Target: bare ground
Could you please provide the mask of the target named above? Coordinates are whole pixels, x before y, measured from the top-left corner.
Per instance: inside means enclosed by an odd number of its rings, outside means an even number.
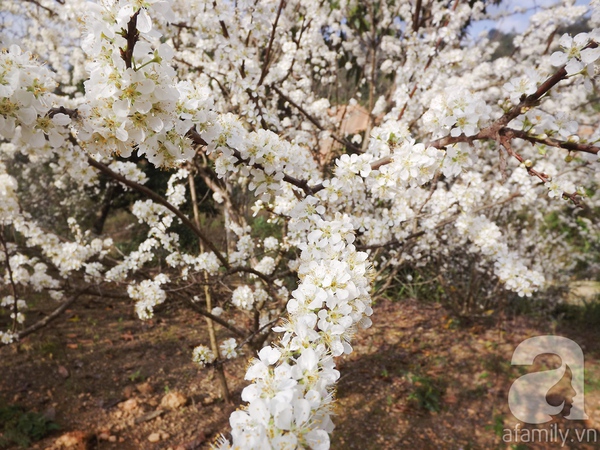
[[[215,438],[228,431],[228,416],[240,402],[246,358],[242,357],[226,364],[226,374],[236,405],[225,404],[220,398],[217,379],[212,369],[200,369],[190,360],[193,347],[208,342],[203,317],[173,304],[145,323],[134,317],[132,305],[127,300],[86,298],[47,328],[14,346],[0,348],[0,402],[23,405],[27,410],[42,412],[62,427],[31,447],[38,449],[83,448],[96,449],[207,449]],[[376,304],[373,327],[356,334],[353,354],[337,360],[342,375],[338,383],[332,449],[490,449],[561,448],[561,443],[505,443],[501,437],[518,423],[507,407],[509,386],[524,370],[509,364],[515,347],[527,337],[552,333],[570,337],[582,346],[586,357],[586,405],[589,421],[569,421],[560,417],[537,428],[571,430],[564,448],[600,448],[600,438],[588,432],[582,444],[576,431],[591,430],[600,435],[600,331],[531,317],[461,323],[438,304],[407,300]],[[561,363],[556,357],[537,358],[538,368],[557,368]],[[557,386],[552,393],[560,404],[567,388]],[[221,329],[219,339],[230,337]]]

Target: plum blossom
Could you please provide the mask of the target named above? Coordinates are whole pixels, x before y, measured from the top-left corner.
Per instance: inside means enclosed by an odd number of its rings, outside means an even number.
[[[214,362],[216,358],[212,351],[206,346],[201,345],[194,348],[192,355],[192,360],[196,363],[203,367]]]
[[[369,326],[363,319],[372,313],[366,275],[367,267],[361,254],[354,250],[352,228],[346,217],[338,216],[336,220],[329,222],[315,217],[316,222],[302,251],[300,272],[302,282],[292,294],[295,300],[288,303],[289,323],[274,330],[284,333],[279,347],[264,347],[247,370],[246,379],[254,382],[242,392],[242,398],[249,403],[245,411],[237,411],[231,415],[233,445],[259,449],[273,446],[294,448],[301,445],[313,448],[329,448],[330,412],[330,389],[339,377],[331,356],[351,351],[348,341],[356,325]],[[356,262],[351,266],[346,264],[344,254]],[[293,352],[301,348],[303,352],[296,358]],[[318,316],[321,321],[316,329]],[[221,448],[228,448],[224,442]]]
[[[254,295],[252,289],[248,286],[240,286],[233,291],[232,298],[232,303],[237,307],[241,309],[250,310],[255,302]]]
[[[229,338],[222,342],[219,347],[220,354],[222,358],[229,359],[235,358],[238,354],[236,350],[237,346],[237,341],[233,338]]]
[[[590,41],[590,35],[587,33],[578,33],[575,37],[565,34],[559,39],[559,44],[563,50],[555,52],[551,55],[550,62],[555,66],[560,66],[564,65],[568,75],[573,75],[583,70],[585,66],[595,63],[600,57],[600,46],[585,48]]]
[[[446,148],[446,154],[443,161],[442,168],[443,176],[450,177],[457,176],[466,168],[471,167],[474,162],[471,147],[465,143],[458,143]]]
[[[536,92],[538,84],[541,80],[537,72],[533,71],[527,71],[525,74],[514,78],[504,84],[503,88],[507,92],[512,103],[517,104],[520,100],[522,96],[528,96]]]
[[[598,207],[596,154],[581,155],[582,166],[563,171],[564,150],[548,148],[556,139],[596,147],[599,131],[587,129],[594,112],[578,82],[590,87],[598,59],[598,30],[560,38],[561,50],[547,57],[547,22],[563,27],[585,16],[586,6],[558,5],[535,12],[530,32],[515,37],[515,57],[491,58],[494,45],[466,45],[459,39],[470,20],[483,17],[482,2],[460,3],[450,16],[442,2],[433,2],[417,36],[400,16],[411,17],[409,2],[381,2],[381,27],[393,31],[381,37],[377,52],[368,52],[360,31],[347,21],[346,2],[303,2],[277,13],[277,2],[179,2],[160,0],[112,0],[87,4],[83,15],[76,15],[78,1],[68,2],[56,17],[28,14],[31,2],[12,2],[9,7],[49,36],[48,43],[27,38],[0,52],[0,224],[16,236],[0,254],[0,283],[9,284],[6,267],[10,267],[18,294],[2,298],[0,306],[15,330],[0,331],[0,342],[13,343],[27,311],[26,292],[46,292],[51,301],[62,301],[67,280],[129,284],[127,290],[141,319],[149,319],[172,287],[218,282],[235,274],[231,303],[240,310],[231,316],[253,314],[263,333],[285,311],[274,328],[280,338],[260,351],[248,367],[245,378],[252,383],[241,392],[245,406],[231,415],[232,443],[221,440],[218,448],[329,448],[335,385],[340,376],[333,358],[351,353],[353,333],[370,325],[372,279],[402,266],[414,269],[457,255],[482,260],[486,274],[520,296],[531,296],[551,279],[567,281],[570,262],[584,257],[544,223],[548,213],[563,218],[562,193],[590,193],[590,206]],[[126,251],[74,220],[81,213],[93,218],[97,201],[111,206],[105,180],[89,158],[127,179],[154,189],[155,183],[147,164],[170,170],[165,188],[154,192],[168,202],[135,198],[129,210],[145,230],[137,245]],[[210,208],[227,216],[222,222],[228,243],[223,253],[198,250],[181,231],[183,217],[191,208],[189,178],[203,178]],[[331,116],[333,91],[338,101],[351,94],[360,99],[369,122],[358,130],[348,130]],[[553,180],[542,184],[503,152],[490,124],[525,132],[527,139],[513,138],[514,151]],[[558,85],[533,104],[505,115],[544,84],[550,64],[564,66],[571,79]],[[217,353],[226,360],[241,353],[234,338],[223,341]],[[199,365],[211,364],[218,355],[201,345],[191,355]],[[277,236],[264,237],[247,211],[277,229]],[[158,267],[171,272],[139,281],[140,270]],[[598,236],[596,223],[583,217],[587,241]],[[72,24],[70,15],[83,18],[83,35]],[[354,87],[351,92],[338,92],[341,78]],[[226,237],[211,234],[204,244],[221,243]],[[66,232],[54,234],[45,228],[53,222]],[[53,25],[41,28],[38,17],[47,17]],[[331,148],[323,145],[324,137],[336,135]],[[250,267],[261,273],[259,278],[245,273]],[[218,318],[224,310],[217,306],[210,311]],[[378,92],[385,77],[386,94]],[[598,25],[597,10],[589,20]],[[353,86],[352,73],[362,74]],[[265,46],[274,43],[269,58]],[[288,282],[296,274],[296,286]]]

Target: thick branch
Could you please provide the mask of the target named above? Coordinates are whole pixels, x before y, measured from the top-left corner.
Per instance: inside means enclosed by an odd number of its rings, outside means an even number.
[[[419,28],[419,18],[422,5],[422,0],[417,0],[415,7],[415,10],[413,14],[413,22],[412,26],[413,32],[417,32]]]
[[[127,26],[127,30],[124,36],[127,41],[127,45],[125,49],[121,49],[121,56],[124,61],[127,68],[131,68],[132,66],[133,53],[134,49],[136,43],[139,38],[139,33],[137,29],[137,18],[139,14],[139,9],[130,19]]]

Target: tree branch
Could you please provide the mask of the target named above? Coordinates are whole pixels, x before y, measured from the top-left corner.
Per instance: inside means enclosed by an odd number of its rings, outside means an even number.
[[[10,263],[10,257],[8,249],[6,242],[4,238],[4,225],[1,226],[0,233],[0,242],[2,245],[5,256],[5,261],[6,269],[8,274],[13,296],[13,303],[12,307],[14,316],[13,321],[13,333],[16,328],[17,324],[18,306],[17,304],[18,298],[16,286],[14,281],[12,269]]]
[[[22,331],[18,334],[18,338],[21,339],[34,332],[44,327],[61,315],[65,310],[77,300],[80,296],[88,291],[91,287],[88,287],[82,290],[81,290],[65,301],[55,310],[51,314]]]
[[[31,3],[42,9],[46,10],[50,15],[51,16],[56,16],[57,14],[56,12],[49,8],[41,4],[39,1],[35,0],[25,0],[26,2]]]
[[[271,86],[282,98],[284,100],[297,109],[314,125],[321,131],[328,131],[320,124],[316,118],[315,118],[303,108],[287,96],[276,86]],[[330,132],[331,137],[336,141],[341,144],[352,149],[354,152],[361,153],[361,149],[345,139],[340,137],[335,134]]]
[[[140,9],[133,14],[130,19],[127,26],[127,31],[123,33],[123,37],[127,40],[127,45],[125,49],[120,49],[122,58],[125,62],[126,68],[131,68],[132,66],[133,53],[134,49],[136,43],[139,38],[139,33],[137,29],[137,19]]]
[[[359,250],[364,250],[375,249],[397,245],[403,246],[407,241],[423,236],[427,232],[421,229],[421,231],[413,233],[408,236],[401,241],[395,239],[382,244],[362,245],[358,245],[355,247]],[[477,208],[469,212],[473,214],[507,203],[518,197],[522,197],[522,194],[515,192],[503,200]],[[436,228],[441,228],[455,221],[460,213],[456,213],[449,218],[444,220],[437,224]]]
[[[544,138],[533,136],[522,130],[516,130],[509,128],[505,128],[503,131],[504,135],[511,138],[517,138],[526,140],[532,143],[537,143],[547,145],[552,147],[561,148],[572,151],[577,151],[597,155],[600,151],[600,147],[589,144],[580,144],[580,143],[564,141],[548,137]]]
[[[319,188],[320,184],[313,187],[309,186],[307,181],[295,178],[284,173],[283,176],[283,180],[303,190],[308,196],[323,188]],[[238,150],[231,148],[235,157],[240,161],[251,167],[258,169],[264,172],[264,168],[260,163],[249,164],[249,160],[243,158]],[[188,132],[188,136],[195,144],[207,146],[207,143],[196,130],[193,129]]]
[[[88,163],[92,166],[119,182],[138,191],[157,203],[161,204],[175,214],[197,237],[201,239],[216,256],[224,267],[228,269],[231,268],[227,260],[208,237],[182,212],[170,203],[167,200],[150,189],[142,185],[130,180],[115,172],[105,165],[88,156]]]
[[[261,86],[267,74],[270,63],[270,59],[272,47],[274,39],[276,32],[278,22],[283,9],[285,5],[285,0],[280,0],[280,1],[276,17],[272,27],[272,30],[269,41],[261,74],[257,86]]]
[[[246,338],[247,336],[243,331],[227,322],[227,321],[209,312],[202,308],[197,304],[190,300],[189,299],[189,304],[192,308],[194,310],[200,314],[212,320],[242,338]]]

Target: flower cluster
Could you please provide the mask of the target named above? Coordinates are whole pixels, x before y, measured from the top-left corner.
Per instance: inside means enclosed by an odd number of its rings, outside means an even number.
[[[206,346],[201,345],[194,348],[192,355],[192,360],[198,364],[203,367],[214,362],[216,358],[212,351]]]
[[[229,256],[229,260],[231,264],[243,266],[247,265],[254,251],[255,245],[250,234],[251,230],[249,226],[240,226],[232,222],[229,227],[238,238],[236,245],[236,251],[231,253]]]
[[[596,62],[600,57],[600,47],[597,46],[597,41],[600,41],[600,34],[596,29],[593,34],[584,33],[580,33],[573,37],[568,34],[564,34],[559,40],[559,44],[563,51],[554,52],[551,56],[550,61],[554,66],[560,66],[565,65],[565,69],[568,75],[573,75],[587,69],[588,76],[593,77],[594,73],[593,67],[587,68]],[[596,47],[589,46],[590,42],[596,42]]]
[[[391,199],[408,188],[422,185],[430,181],[440,167],[444,158],[444,152],[434,147],[427,147],[421,143],[415,143],[414,139],[409,137],[399,140],[394,132],[388,132],[387,139],[382,140],[380,131],[376,129],[372,132],[376,135],[372,141],[377,150],[381,151],[382,141],[387,148],[382,153],[390,156],[391,160],[389,164],[382,165],[379,169],[372,172],[372,176],[367,179],[367,184],[371,192],[375,197],[383,199]],[[460,158],[456,159],[466,165],[468,158]]]
[[[511,121],[509,125],[513,128],[525,131],[532,135],[544,137],[552,136],[559,139],[570,140],[578,140],[576,135],[579,128],[578,124],[567,113],[560,111],[553,115],[547,113],[540,109],[535,108],[528,111],[523,115]]]
[[[251,310],[253,306],[254,302],[254,295],[252,289],[248,286],[240,286],[233,291],[232,298],[232,302],[236,307],[240,309]]]
[[[269,236],[264,239],[263,244],[265,250],[268,251],[276,251],[279,247],[279,242],[276,237]]]
[[[528,297],[546,281],[568,281],[578,260],[594,275],[600,267],[562,233],[567,229],[591,244],[599,241],[600,225],[590,215],[600,207],[597,114],[580,82],[591,88],[600,55],[598,30],[548,40],[548,22],[561,29],[585,17],[592,28],[600,25],[600,15],[586,6],[559,4],[534,12],[530,31],[514,38],[515,55],[497,56],[498,43],[486,38],[465,45],[465,27],[486,15],[482,2],[458,2],[450,15],[444,2],[430,2],[424,15],[409,1],[379,2],[377,8],[365,8],[361,2],[238,0],[234,2],[151,0],[71,0],[51,14],[52,2],[7,2],[6,10],[46,43],[4,29],[1,36],[28,48],[29,53],[8,42],[0,54],[0,261],[1,314],[13,320],[0,341],[13,342],[24,325],[27,292],[45,292],[53,300],[67,299],[80,284],[126,284],[140,318],[149,319],[171,290],[198,303],[200,289],[225,282],[233,290],[230,302],[205,300],[217,323],[227,326],[224,308],[236,306],[235,316],[255,315],[245,343],[256,344],[285,310],[290,316],[276,327],[282,338],[261,350],[245,375],[253,383],[242,392],[246,406],[231,416],[233,443],[221,442],[222,448],[328,448],[334,384],[339,377],[333,358],[351,352],[350,340],[358,327],[371,324],[370,264],[377,268],[380,281],[408,267],[415,270],[432,265],[440,272],[467,260],[480,262],[492,286],[499,279],[509,290]],[[102,237],[104,219],[109,221],[123,199],[144,230],[135,248],[124,251]],[[206,223],[223,225],[225,236],[197,232],[201,251],[182,230],[190,213],[191,185],[198,180],[208,213],[194,222],[201,232]],[[228,337],[218,348],[196,347],[192,358],[201,366],[241,355],[241,344]],[[583,216],[556,197],[577,200],[585,194],[590,207]],[[376,39],[364,34],[372,25],[390,31]],[[170,170],[166,184],[156,173],[146,162]],[[125,178],[136,196],[112,188]],[[83,36],[73,25],[85,5]],[[140,270],[159,268],[154,278],[140,280]],[[108,269],[101,261],[108,252],[119,260]],[[291,294],[286,290],[296,272],[300,281]],[[264,237],[261,220],[275,236]],[[547,226],[550,216],[559,226]]]
[[[175,53],[168,43],[156,43],[160,36],[150,19],[149,11],[167,21],[174,17],[168,1],[148,2],[141,9],[138,2],[123,1],[112,5],[90,4],[86,20],[87,32],[83,40],[83,48],[92,60],[86,65],[91,77],[85,82],[87,102],[79,107],[78,136],[87,151],[105,156],[115,153],[127,158],[134,148],[156,166],[171,166],[178,161],[190,159],[194,153],[190,139],[186,138],[186,133],[195,125],[202,126],[206,123],[211,103],[206,91],[198,90],[189,82],[174,83],[175,72],[169,63]]]
[[[9,330],[10,331],[0,331],[0,343],[7,345],[17,341],[18,337],[18,334],[13,332]]]
[[[539,73],[529,69],[525,74],[515,77],[503,85],[503,89],[509,94],[510,101],[514,104],[518,104],[522,97],[530,95],[536,92],[538,85],[541,81],[541,77]]]
[[[237,341],[233,338],[228,338],[221,343],[219,347],[220,356],[225,359],[232,359],[238,357],[237,348]]]
[[[127,289],[129,296],[134,300],[136,300],[135,311],[142,320],[150,319],[153,315],[153,309],[158,305],[162,304],[166,299],[166,293],[160,286],[169,282],[169,278],[163,274],[159,274],[152,280],[145,280],[138,284],[130,284]]]
[[[423,117],[423,121],[432,131],[434,136],[440,136],[450,133],[451,136],[456,137],[462,134],[466,136],[475,136],[483,126],[490,120],[492,113],[491,107],[478,95],[473,93],[461,86],[449,86],[442,94],[433,99],[429,109],[425,113]]]
[[[127,179],[135,182],[139,184],[145,184],[148,180],[146,174],[142,171],[139,168],[136,164],[129,162],[117,161],[113,161],[109,166],[110,169],[114,171],[114,172],[123,176]],[[129,189],[126,185],[124,189]]]
[[[446,153],[442,165],[442,172],[444,176],[449,178],[457,176],[465,170],[471,167],[476,160],[472,147],[468,144],[464,143],[456,143],[446,148]]]
[[[238,118],[231,114],[220,115],[218,122],[202,135],[209,142],[208,153],[217,152],[215,163],[215,172],[222,177],[229,173],[250,176],[249,188],[257,197],[266,202],[275,195],[281,194],[283,175],[295,176],[301,179],[312,180],[316,171],[316,165],[305,148],[291,143],[282,139],[271,131],[263,130],[247,133]],[[245,162],[239,166],[237,162]]]
[[[219,448],[303,448],[324,449],[329,447],[328,431],[332,429],[330,417],[331,390],[340,373],[335,369],[332,357],[351,352],[350,340],[357,326],[370,327],[371,302],[368,292],[368,267],[365,253],[357,252],[353,244],[352,226],[347,217],[339,216],[334,220],[325,221],[315,213],[308,217],[312,225],[306,244],[301,245],[301,262],[298,270],[301,281],[288,304],[289,322],[275,330],[284,333],[277,347],[264,347],[246,373],[246,379],[254,382],[242,392],[242,399],[249,403],[244,410],[238,410],[231,415],[233,446],[224,442]]]
[[[212,275],[216,274],[220,266],[220,263],[215,254],[211,252],[205,252],[198,255],[193,255],[186,253],[182,253],[175,251],[167,256],[166,259],[167,264],[171,267],[181,267],[182,274],[182,278],[186,280],[191,270],[192,271],[197,272],[205,271],[209,274]]]
[[[65,127],[70,121],[69,117],[63,114],[58,114],[53,117],[46,116],[52,101],[52,93],[56,85],[50,70],[38,63],[30,53],[24,52],[16,45],[12,45],[8,50],[4,49],[0,54],[0,135],[8,139],[13,138],[18,128],[22,136],[22,140],[32,147],[41,147],[45,145],[47,138],[53,147],[58,147],[65,141]]]
[[[456,227],[460,233],[469,237],[471,241],[484,256],[495,260],[495,272],[499,279],[505,284],[507,289],[517,292],[519,296],[531,296],[533,292],[544,284],[544,276],[537,271],[528,269],[522,262],[518,254],[509,250],[507,246],[503,241],[501,232],[497,225],[490,221],[487,217],[480,215],[475,217],[467,214],[461,214],[456,222]]]

